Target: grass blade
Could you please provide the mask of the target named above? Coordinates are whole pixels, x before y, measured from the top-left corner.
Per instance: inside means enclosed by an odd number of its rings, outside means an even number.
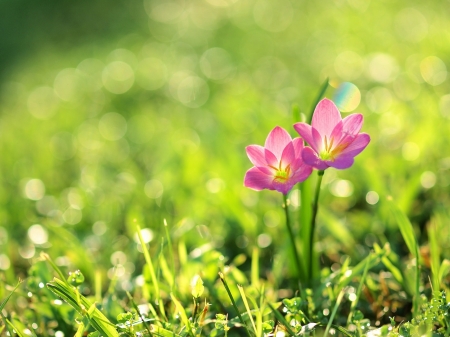
[[[413,303],[413,313],[415,317],[418,313],[419,307],[420,294],[419,292],[420,286],[420,280],[419,257],[419,252],[417,243],[414,232],[413,226],[404,212],[400,210],[400,208],[395,205],[391,198],[389,198],[388,201],[391,211],[397,223],[401,233],[411,254],[415,257],[416,263],[415,291]]]
[[[13,289],[10,293],[3,301],[0,305],[0,312],[3,311],[4,308],[11,297],[23,281],[21,280],[19,280],[15,287]]]
[[[329,78],[327,77],[321,86],[318,94],[310,111],[309,117],[308,120],[308,124],[312,125],[311,124],[312,119],[315,108],[324,95],[328,87],[329,83]]]
[[[176,285],[175,280],[175,261],[173,249],[170,235],[167,222],[165,218],[164,220],[164,224],[166,236],[168,244],[168,248],[171,260],[171,266],[170,266],[172,277],[173,275],[173,280],[171,288],[173,291],[173,287]]]
[[[222,272],[219,272],[219,276],[224,286],[229,297],[241,323],[244,327],[246,331],[248,336],[251,337],[250,331],[249,331],[247,326],[240,313],[237,306],[233,296],[232,295],[227,283]]]
[[[364,285],[367,274],[369,269],[370,262],[369,258],[366,262],[365,268],[358,287],[356,295],[356,299],[352,302],[349,315],[347,320],[347,324],[348,326],[351,321],[351,319],[355,308],[359,300],[363,285]]]
[[[51,290],[55,294],[66,302],[80,314],[88,318],[91,325],[99,332],[106,337],[118,337],[119,335],[115,328],[115,325],[109,321],[105,315],[92,304],[82,295],[78,291],[75,287],[69,285],[63,281],[55,277],[52,282],[47,283],[47,288]]]
[[[439,267],[440,269],[440,249],[438,243],[436,225],[434,218],[428,225],[428,232],[430,252],[431,262],[432,281],[433,289],[433,293],[438,293],[440,288]]]
[[[180,313],[181,319],[183,323],[186,327],[187,331],[188,331],[189,335],[194,336],[191,325],[183,306],[181,304],[175,297],[172,292],[170,295],[173,302],[174,302],[178,312]]]
[[[255,248],[254,246],[252,254],[251,269],[251,282],[252,286],[258,289],[260,285],[259,282],[259,250],[256,246]]]
[[[164,306],[160,298],[159,286],[158,282],[150,255],[145,242],[142,236],[140,227],[136,224],[137,232],[144,256],[145,260],[150,272],[151,278],[152,283],[154,288],[156,303],[157,303],[161,313],[164,318],[166,319],[165,311],[164,310]]]
[[[257,331],[255,323],[249,306],[244,290],[242,286],[240,285],[238,285],[238,289],[239,291],[248,315],[255,333],[256,335],[257,333]]]
[[[332,325],[332,323],[337,312],[339,306],[343,298],[344,294],[344,290],[341,290],[341,291],[338,296],[334,307],[330,317],[330,319],[328,323],[325,331],[324,336],[327,336]]]
[[[290,336],[294,336],[296,335],[294,331],[291,329],[290,325],[285,319],[283,315],[269,303],[267,303],[269,307],[275,316],[278,321],[281,322],[286,329]]]

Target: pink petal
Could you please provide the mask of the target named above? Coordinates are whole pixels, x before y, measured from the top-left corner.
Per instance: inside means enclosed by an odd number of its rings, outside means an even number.
[[[281,193],[287,195],[294,185],[291,181],[285,182],[283,183],[274,181],[273,184],[274,189]]]
[[[263,166],[267,165],[267,163],[265,159],[265,151],[264,147],[257,145],[251,145],[246,147],[246,149],[247,155],[250,160],[254,166]]]
[[[353,142],[352,142],[336,157],[334,161],[327,161],[327,164],[332,167],[339,169],[344,169],[348,168],[353,165],[354,161],[354,157],[364,150],[370,141],[370,137],[367,133],[362,133],[355,136],[349,136],[344,138],[354,138]]]
[[[294,128],[299,134],[313,149],[317,150],[318,146],[319,145],[315,143],[312,132],[312,127],[309,125],[305,123],[297,123],[293,125]]]
[[[275,168],[278,168],[279,164],[279,161],[273,153],[267,149],[265,149],[265,159],[267,163],[266,165],[271,166]]]
[[[305,180],[309,177],[312,172],[313,168],[310,166],[306,164],[303,164],[297,169],[291,179],[294,183],[295,184],[301,182]]]
[[[344,169],[348,168],[352,166],[354,162],[354,156],[344,155],[342,155],[338,157],[333,161],[326,161],[326,162],[328,165],[337,169]]]
[[[317,154],[313,149],[309,147],[305,147],[303,151],[302,156],[304,163],[315,168],[319,170],[323,170],[327,168],[328,166],[325,162],[318,158]]]
[[[244,186],[258,191],[265,189],[274,189],[272,182],[273,180],[273,176],[262,173],[258,168],[254,167],[253,167],[247,171],[244,178]]]
[[[273,153],[279,161],[281,159],[282,153],[287,144],[291,142],[292,140],[291,136],[289,135],[287,131],[282,128],[277,126],[270,132],[266,140],[264,147]]]
[[[304,142],[302,138],[301,138],[298,137],[293,139],[292,143],[294,147],[295,153],[295,158],[300,158],[301,160],[301,156],[304,146]]]
[[[361,129],[363,122],[363,115],[361,114],[352,114],[342,119],[343,125],[343,132],[351,135],[355,135],[358,134]]]
[[[343,130],[344,126],[342,121],[340,121],[334,128],[331,134],[330,139],[333,139],[334,146],[335,145],[340,141],[343,136]]]
[[[283,151],[281,158],[281,168],[283,169],[285,168],[293,162],[296,158],[295,154],[295,150],[294,146],[292,142],[289,142]]]
[[[296,158],[291,164],[291,170],[294,172],[300,169],[303,165],[307,166],[309,166],[304,163],[302,158],[300,157],[301,158]]]
[[[255,168],[259,169],[258,170],[267,175],[274,176],[277,170],[268,166],[259,166]]]
[[[339,111],[335,104],[331,100],[324,98],[318,104],[315,109],[311,123],[313,128],[317,129],[322,136],[327,135],[329,138],[334,128],[342,119]]]
[[[367,145],[368,145],[370,141],[370,137],[368,134],[364,133],[359,133],[356,137],[353,142],[342,151],[341,156],[344,155],[350,155],[354,157],[355,156],[364,150]]]
[[[312,135],[314,142],[315,146],[313,146],[310,144],[312,148],[315,152],[319,153],[320,151],[323,147],[324,146],[322,136],[319,132],[319,131],[314,128],[312,128]]]
[[[291,170],[295,172],[297,170],[303,165],[304,165],[302,157],[302,153],[304,148],[303,141],[304,140],[300,138],[296,138],[292,141],[295,151],[295,160],[291,162]]]
[[[337,148],[337,147],[341,148],[341,151],[354,141],[356,137],[362,126],[363,120],[363,116],[360,114],[353,114],[348,116],[343,120],[336,125],[332,132],[331,137],[333,140],[333,149]]]

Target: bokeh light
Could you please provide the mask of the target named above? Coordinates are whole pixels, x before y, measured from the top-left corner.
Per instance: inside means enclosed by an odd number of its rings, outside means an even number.
[[[374,87],[367,92],[365,96],[366,98],[366,103],[369,108],[372,112],[378,113],[382,113],[388,111],[391,107],[393,103],[393,98],[392,94],[390,90],[384,87]]]
[[[147,181],[144,188],[145,193],[149,198],[154,199],[161,197],[163,193],[164,189],[163,185],[159,180],[153,179],[148,181]]]
[[[42,199],[45,193],[45,186],[43,182],[39,179],[30,179],[30,180],[26,182],[24,190],[25,195],[28,199],[33,200],[38,200]]]
[[[371,79],[376,82],[383,83],[389,83],[393,81],[397,76],[399,71],[399,67],[395,59],[391,55],[383,53],[378,53],[371,56],[369,60],[368,69],[368,74]]]
[[[433,187],[436,183],[436,174],[430,171],[427,171],[423,172],[420,178],[421,185],[425,188],[428,189]]]
[[[186,106],[192,108],[197,108],[205,104],[209,97],[210,92],[208,84],[204,80],[199,77],[195,76],[189,76],[179,82],[176,95],[180,102]]]
[[[146,58],[140,61],[136,73],[136,82],[143,88],[147,90],[155,90],[161,88],[165,83],[167,79],[167,68],[165,64],[159,59],[155,58]]]
[[[368,204],[373,205],[377,204],[379,200],[379,196],[377,192],[373,191],[369,191],[366,195],[366,200]]]
[[[287,0],[278,0],[275,2],[268,0],[258,0],[255,4],[253,10],[253,16],[256,23],[259,26],[263,29],[269,32],[280,32],[284,30],[292,23],[293,17],[293,8],[291,2]]]
[[[427,20],[423,14],[418,10],[414,8],[405,8],[398,13],[395,18],[395,30],[399,38],[406,41],[411,42],[418,42],[422,40],[427,36],[428,30],[428,24]]]
[[[127,63],[120,61],[115,61],[108,64],[104,69],[102,75],[103,84],[106,89],[112,93],[117,94],[122,94],[126,92],[131,88],[134,83],[135,78],[133,69]]]
[[[59,103],[59,99],[54,92],[53,88],[42,86],[44,87],[39,87],[33,90],[28,97],[27,105],[29,110],[30,114],[39,119],[45,120],[51,118],[56,114]]]
[[[364,69],[364,61],[360,55],[352,51],[346,51],[339,54],[336,58],[334,63],[334,67],[337,74],[342,79],[347,81],[351,81],[357,79],[362,73]]]
[[[11,264],[11,262],[7,255],[4,254],[0,254],[0,269],[3,270],[8,270],[10,268]]]
[[[348,180],[334,180],[330,185],[330,192],[337,197],[341,197],[343,198],[348,197],[352,195],[354,190],[352,182]]]
[[[28,230],[28,236],[31,241],[35,244],[38,245],[42,245],[48,242],[48,235],[47,231],[42,225],[38,224],[33,224],[35,225],[30,226]]]
[[[402,147],[402,155],[405,160],[410,161],[412,161],[417,160],[420,154],[420,149],[416,143],[412,142],[406,142]]]
[[[111,141],[115,141],[121,139],[125,134],[127,130],[127,123],[124,117],[118,113],[111,112],[102,116],[99,121],[99,130],[101,135],[106,139]]]
[[[424,81],[433,86],[439,85],[445,81],[447,77],[447,69],[445,63],[439,58],[435,56],[429,56],[422,60],[420,64],[420,71]]]
[[[333,97],[334,102],[341,112],[350,112],[354,110],[359,106],[361,99],[361,95],[360,91],[357,86],[349,82],[345,82],[340,84],[335,93]]]
[[[200,67],[204,75],[210,79],[218,81],[226,79],[234,70],[234,68],[231,62],[231,58],[228,52],[221,48],[211,48],[203,53],[200,59]]]
[[[440,111],[443,117],[450,118],[450,94],[449,94],[447,95],[442,96],[439,102]]]
[[[81,94],[84,87],[80,74],[78,70],[73,68],[68,68],[59,72],[55,78],[54,83],[54,91],[62,100],[67,101],[75,101],[79,99]]]

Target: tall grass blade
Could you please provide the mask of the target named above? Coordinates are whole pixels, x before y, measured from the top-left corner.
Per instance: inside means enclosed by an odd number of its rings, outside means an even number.
[[[329,85],[329,78],[327,77],[320,87],[320,90],[310,110],[310,113],[308,117],[308,124],[312,125],[311,124],[312,119],[315,108],[324,95]]]
[[[369,268],[370,264],[370,260],[368,259],[367,259],[364,271],[359,284],[356,295],[356,299],[352,302],[349,315],[348,314],[347,324],[348,326],[351,321],[352,316],[357,305],[359,300],[363,285],[364,285],[365,281]]]
[[[85,317],[87,317],[91,325],[101,334],[106,337],[118,337],[119,335],[115,328],[115,325],[108,320],[106,316],[91,303],[82,295],[78,291],[75,287],[69,285],[63,281],[55,277],[52,282],[47,283],[47,288],[49,289],[75,309],[80,314]]]
[[[250,331],[249,331],[247,326],[241,315],[239,310],[237,306],[233,296],[231,293],[231,292],[222,272],[219,272],[219,276],[224,286],[229,297],[241,323],[245,329],[248,336],[251,337]]]
[[[240,285],[238,285],[238,289],[239,291],[245,307],[250,320],[255,333],[256,335],[257,333],[257,329],[251,312],[243,287]]]
[[[41,259],[45,260],[50,263],[50,264],[52,267],[57,273],[62,281],[68,284],[66,277],[59,268],[53,261],[47,253],[41,252],[40,255]]]
[[[14,325],[10,320],[6,319],[6,324],[16,332],[17,336],[22,337],[29,337],[30,335],[28,335],[23,332]],[[31,336],[36,336],[33,332],[31,335]]]
[[[440,265],[440,248],[438,244],[436,224],[434,219],[432,219],[428,226],[428,232],[430,252],[431,262],[432,281],[433,289],[433,293],[438,294],[439,293],[440,285],[439,271]]]
[[[278,321],[281,322],[291,337],[292,336],[296,336],[295,332],[291,329],[290,325],[286,320],[282,314],[269,303],[267,303],[267,304],[272,312],[275,316]]]
[[[23,281],[21,280],[19,280],[15,287],[13,289],[8,296],[4,299],[0,305],[0,312],[3,311],[4,308],[11,297]]]
[[[79,322],[78,324],[79,324],[75,335],[73,336],[76,337],[82,337],[85,330],[85,326],[83,322]]]
[[[341,291],[338,296],[334,307],[332,312],[330,316],[330,318],[325,331],[324,336],[327,336],[332,325],[332,323],[337,312],[339,306],[343,298],[344,294],[344,290],[341,290]]]
[[[160,310],[162,316],[166,319],[165,310],[164,311],[164,306],[160,298],[160,294],[158,280],[156,276],[152,261],[150,257],[150,255],[145,242],[142,236],[140,227],[136,224],[137,232],[144,256],[145,260],[150,272],[151,280],[153,285],[156,303],[157,303]]]
[[[127,291],[126,293],[132,305],[136,312],[139,316],[146,329],[149,333],[150,337],[151,335],[151,333],[150,328],[145,319],[142,315],[131,294]]]
[[[171,272],[173,276],[173,284],[171,287],[172,290],[175,285],[176,285],[175,280],[175,259],[172,244],[171,237],[169,232],[168,225],[166,219],[164,219],[164,224],[166,236],[168,244],[168,248],[170,256],[171,262],[170,266]]]
[[[254,247],[252,253],[251,273],[251,283],[257,290],[260,286],[259,281],[259,249],[256,247]]]
[[[413,302],[413,313],[415,317],[418,314],[419,306],[420,295],[419,291],[420,287],[420,279],[419,256],[419,252],[417,242],[415,236],[413,227],[411,223],[403,211],[393,203],[392,199],[388,199],[388,203],[390,207],[392,213],[397,223],[401,233],[410,252],[415,258],[416,262],[415,267],[416,271],[415,284],[415,292]]]
[[[386,255],[381,258],[382,263],[385,265],[388,270],[389,270],[400,285],[405,286],[405,284],[403,274],[399,268],[393,263],[389,257],[394,253],[390,252]],[[379,252],[381,251],[381,247],[376,243],[374,243],[374,248],[375,252]]]
[[[439,279],[441,283],[445,277],[450,273],[450,260],[444,259],[439,269]]]
[[[172,292],[170,295],[173,302],[174,302],[178,312],[180,313],[181,319],[187,330],[189,334],[189,335],[194,336],[191,325],[183,306],[182,305],[175,297]]]

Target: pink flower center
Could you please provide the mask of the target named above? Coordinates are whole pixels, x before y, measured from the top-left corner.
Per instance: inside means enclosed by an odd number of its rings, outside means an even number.
[[[276,170],[274,178],[274,181],[280,183],[286,183],[290,177],[290,171],[291,173],[290,165],[289,165],[284,169],[281,168],[281,164],[280,162],[280,166],[278,169],[274,167],[271,167]]]
[[[321,160],[330,161],[334,161],[345,148],[349,145],[348,142],[340,142],[337,146],[333,148],[334,142],[334,138],[331,137],[329,141],[328,140],[327,136],[324,136],[323,148],[322,149],[319,154],[319,156]]]

